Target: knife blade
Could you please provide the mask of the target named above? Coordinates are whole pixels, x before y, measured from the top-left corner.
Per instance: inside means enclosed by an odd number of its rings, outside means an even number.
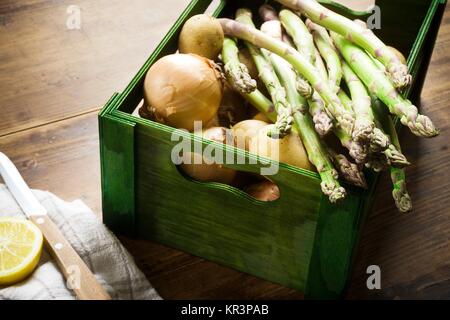
[[[26,215],[41,231],[45,240],[46,246],[56,261],[69,286],[80,300],[110,300],[111,298],[92,273],[87,266],[47,214],[47,210],[42,205],[34,195],[26,183],[13,163],[4,153],[0,152],[0,174],[11,193]]]
[[[0,152],[0,174],[3,178],[5,183],[15,199],[20,206],[24,212],[28,217],[32,215],[47,215],[47,210],[40,203],[33,194],[15,166],[6,155]]]

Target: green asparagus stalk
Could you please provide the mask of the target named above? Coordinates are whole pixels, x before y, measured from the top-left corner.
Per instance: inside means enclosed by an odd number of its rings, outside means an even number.
[[[324,62],[320,54],[320,53],[316,47],[314,47],[314,51],[315,57],[314,64],[318,71],[320,75],[326,79],[328,79],[328,72]]]
[[[328,196],[331,203],[334,203],[344,198],[346,194],[345,189],[341,187],[338,181],[338,174],[333,165],[325,146],[317,134],[314,129],[312,120],[306,111],[307,105],[306,99],[300,95],[297,89],[297,74],[290,64],[285,60],[279,56],[273,53],[269,53],[270,60],[275,70],[278,77],[286,90],[288,101],[293,108],[293,114],[296,128],[305,147],[310,161],[316,168],[322,180],[321,187],[324,194]],[[272,30],[271,34],[281,33],[281,24],[269,23],[274,21],[265,22],[261,27],[261,30],[267,30],[270,28],[277,30]]]
[[[315,51],[314,45],[313,38],[308,29],[299,16],[287,9],[282,9],[279,13],[279,18],[281,22],[287,33],[291,36],[298,51],[309,61],[313,64],[315,63]]]
[[[277,118],[277,114],[274,106],[271,100],[270,100],[262,93],[257,89],[258,90],[256,90],[249,94],[245,94],[243,95],[246,100],[260,112],[264,114],[268,119],[274,123],[276,122]]]
[[[281,22],[286,31],[292,38],[298,51],[310,62],[316,67],[320,74],[324,79],[328,78],[327,72],[320,55],[314,45],[313,39],[306,26],[300,18],[299,16],[287,9],[280,10],[279,17]],[[313,92],[312,98],[308,99],[309,111],[313,119],[315,125],[315,129],[321,137],[327,135],[331,130],[333,126],[333,120],[327,112],[325,103],[321,97],[317,92]]]
[[[225,74],[230,83],[235,90],[244,94],[249,93],[257,89],[257,82],[250,77],[247,67],[242,63],[233,61],[233,63],[225,63],[224,68]],[[234,40],[228,37],[224,37],[224,50],[233,50],[236,52],[225,52],[225,54],[237,56],[238,52],[237,46],[229,45],[228,41],[229,42],[234,42]]]
[[[356,141],[369,141],[375,127],[374,116],[371,107],[371,99],[365,86],[345,61],[342,61],[342,69],[345,82],[350,92],[352,103],[353,101],[353,108],[355,115],[355,124],[353,134],[353,139]]]
[[[406,174],[404,169],[402,169],[391,167],[390,170],[391,179],[393,183],[393,189],[392,194],[397,207],[400,211],[406,213],[412,211],[412,202],[409,194],[406,188]]]
[[[362,164],[367,161],[368,153],[368,148],[366,144],[354,140],[352,136],[344,131],[339,127],[333,128],[333,133],[337,136],[343,146],[347,148],[351,157],[355,160],[357,164]],[[353,108],[351,99],[347,95],[342,89],[338,93],[338,97],[339,97],[343,105],[348,111],[353,113]]]
[[[336,50],[329,35],[327,30],[321,26],[314,23],[310,20],[306,20],[306,25],[313,36],[314,42],[321,55],[325,61],[327,66],[328,73],[328,77],[331,88],[334,88],[335,92],[339,92],[342,76],[342,72],[341,61],[339,55]]]
[[[345,108],[350,112],[354,114],[353,106],[353,102],[349,96],[341,89],[340,89],[338,93],[338,96],[342,103]]]
[[[270,95],[275,107],[278,116],[272,131],[268,131],[268,135],[273,138],[282,138],[291,132],[293,120],[291,107],[286,98],[286,94],[285,90],[279,81],[271,64],[267,59],[267,50],[258,48],[253,44],[247,41],[244,41],[254,61],[259,73],[260,78],[265,85]],[[242,22],[254,29],[254,25],[252,20],[251,11],[243,9],[239,9],[236,13],[236,19]]]
[[[280,3],[290,8],[303,14],[314,22],[322,26],[343,36],[364,49],[383,64],[389,74],[390,79],[396,88],[403,88],[408,86],[411,82],[412,78],[408,71],[407,66],[402,63],[395,54],[393,54],[381,40],[372,33],[368,32],[364,28],[350,20],[324,7],[315,0],[276,0]]]
[[[260,17],[264,23],[261,27],[261,31],[269,35],[278,40],[280,40],[292,47],[293,47],[289,40],[286,41],[287,37],[283,35],[285,35],[282,29],[278,25],[280,20],[279,19],[278,14],[272,6],[265,4],[259,8],[259,13]],[[313,90],[307,81],[300,76],[297,76],[297,89],[303,97],[308,98],[312,98]]]
[[[238,90],[245,99],[251,104],[259,111],[265,114],[271,121],[275,122],[277,115],[275,108],[272,102],[268,99],[257,89],[249,93],[242,91]],[[222,60],[225,65],[233,66],[234,69],[235,66],[240,64],[238,53],[238,47],[235,39],[226,37],[224,41],[222,52]],[[234,88],[233,81],[236,81],[236,78],[232,77],[228,77],[228,80]],[[242,76],[247,78],[247,75]]]
[[[327,108],[337,121],[344,131],[351,135],[353,129],[354,117],[345,110],[336,94],[330,89],[326,80],[322,78],[314,66],[302,56],[299,52],[280,41],[272,38],[252,27],[229,19],[218,19],[226,35],[236,37],[244,40],[254,45],[271,51],[288,61],[296,70],[300,74],[308,80],[317,93],[318,92],[327,104]]]
[[[261,18],[263,19],[269,17],[273,19],[266,21],[261,25],[261,31],[265,33],[273,38],[278,40],[283,41],[283,32],[279,20],[275,20],[274,17],[277,17],[275,12],[267,13],[266,11],[270,10],[268,5],[264,5],[260,12],[262,11],[262,15]],[[311,98],[314,90],[306,80],[302,77],[297,74],[297,89],[302,96],[306,98]],[[263,54],[268,50],[262,49]]]
[[[396,204],[397,208],[402,212],[408,212],[412,210],[412,204],[411,199],[406,188],[406,173],[404,168],[398,168],[391,166],[390,169],[390,173],[391,179],[393,183],[393,189],[392,194]],[[399,140],[392,117],[388,113],[386,107],[379,102],[377,103],[373,103],[374,112],[379,120],[383,125],[383,129],[387,132],[394,147],[401,152],[401,148]]]
[[[417,108],[408,100],[402,97],[398,91],[393,87],[391,82],[386,77],[383,71],[379,69],[377,65],[372,60],[365,51],[336,33],[332,33],[331,36],[334,42],[346,61],[366,86],[372,94],[374,94],[389,107],[391,113],[397,115],[400,119],[401,123],[409,127],[412,132],[418,136],[431,137],[438,135],[439,131],[435,127],[430,119],[426,116],[419,114]]]
[[[325,103],[318,93],[314,92],[312,98],[308,100],[309,111],[313,118],[313,122],[315,123],[315,128],[319,135],[323,137],[329,133],[334,127],[333,123],[333,119],[331,115],[327,111]],[[315,47],[313,48],[315,56],[314,63],[319,73],[324,79],[328,79],[328,75],[325,66],[318,50]]]

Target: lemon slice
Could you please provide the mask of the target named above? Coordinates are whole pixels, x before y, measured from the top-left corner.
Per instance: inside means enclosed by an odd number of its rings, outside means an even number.
[[[0,285],[9,285],[20,281],[27,277],[35,268],[39,260],[41,254],[43,243],[43,237],[41,231],[31,222],[25,219],[9,217],[0,217]]]

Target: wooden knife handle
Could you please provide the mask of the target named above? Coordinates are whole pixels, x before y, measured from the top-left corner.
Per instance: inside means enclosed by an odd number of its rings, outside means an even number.
[[[31,216],[30,219],[42,232],[46,242],[47,247],[57,263],[66,280],[71,284],[72,289],[80,300],[111,300],[111,298],[104,288],[100,284],[81,258],[68,242],[54,223],[47,215],[40,215],[38,216]]]

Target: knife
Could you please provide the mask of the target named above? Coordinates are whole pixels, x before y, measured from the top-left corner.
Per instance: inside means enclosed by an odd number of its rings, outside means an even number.
[[[7,156],[0,152],[0,174],[14,197],[30,221],[31,221],[40,229],[43,234],[47,248],[55,259],[60,269],[71,288],[80,300],[110,300],[111,298],[104,288],[100,284],[80,257],[47,214],[47,210],[42,205],[33,194],[15,166]]]

